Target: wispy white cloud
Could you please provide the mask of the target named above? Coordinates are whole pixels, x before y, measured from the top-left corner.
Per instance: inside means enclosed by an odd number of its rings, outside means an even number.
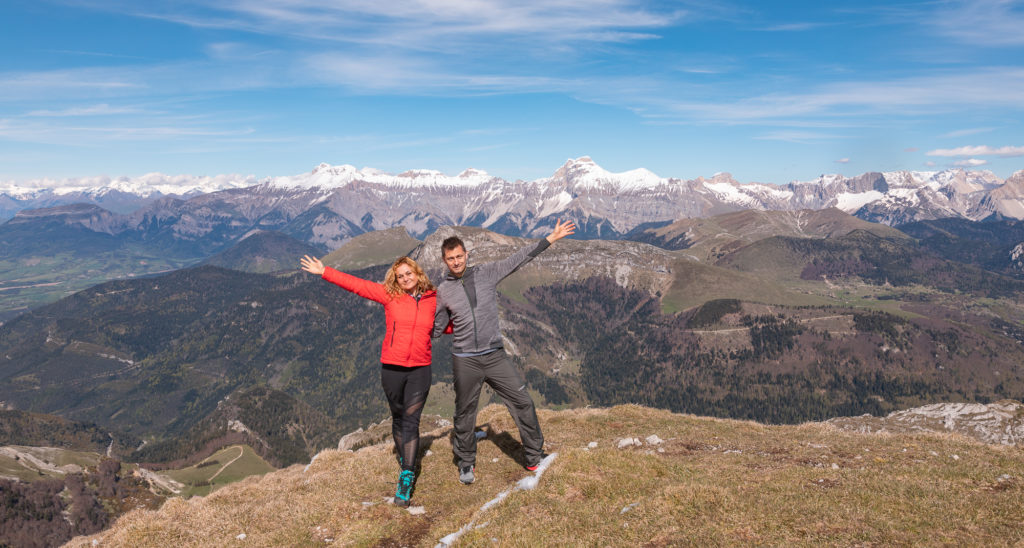
[[[343,0],[325,3],[302,0],[257,0],[225,2],[213,5],[196,1],[155,0],[144,3],[124,1],[86,3],[92,7],[203,28],[220,28],[316,40],[362,44],[383,44],[427,51],[455,51],[469,39],[481,47],[487,46],[479,37],[488,37],[494,46],[506,40],[515,40],[521,49],[536,42],[569,44],[578,41],[634,41],[656,37],[650,30],[662,28],[689,15],[690,11],[677,6],[655,10],[636,0],[561,0],[550,2],[521,2],[513,0],[395,0],[388,2],[367,2],[360,0]]]
[[[971,128],[951,131],[942,135],[942,137],[952,138],[961,137],[983,133],[991,132],[996,129],[992,127],[983,127],[981,128]]]
[[[50,90],[70,91],[76,93],[100,94],[107,93],[122,93],[128,91],[138,91],[145,87],[142,83],[126,77],[125,72],[120,70],[100,69],[77,69],[25,72],[0,73],[0,100],[7,98],[27,98],[38,97]]]
[[[270,87],[341,86],[358,93],[461,96],[471,94],[562,93],[583,101],[629,108],[658,123],[693,122],[724,124],[774,123],[789,126],[825,121],[864,126],[872,115],[932,115],[983,106],[1024,110],[1024,67],[993,67],[888,79],[835,81],[794,87],[801,92],[757,94],[737,76],[721,82],[686,79],[691,74],[735,73],[736,59],[709,63],[691,55],[663,73],[640,76],[614,71],[587,72],[551,51],[582,54],[596,42],[643,40],[662,29],[695,20],[711,8],[695,4],[682,4],[685,8],[657,9],[636,0],[563,0],[541,3],[506,0],[401,0],[385,3],[344,0],[325,4],[308,0],[261,0],[227,2],[212,8],[197,1],[102,2],[91,0],[96,7],[189,24],[301,37],[308,42],[300,50],[276,51],[241,42],[217,42],[206,46],[207,59],[141,68],[93,69],[0,76],[0,96],[32,97],[34,92],[71,94],[82,89],[98,99],[115,92],[188,93]],[[800,30],[819,23],[794,23],[779,25],[777,30]],[[528,62],[515,56],[548,56]]]
[[[62,117],[85,116],[104,116],[126,114],[137,114],[143,112],[143,110],[135,107],[113,107],[106,103],[81,107],[74,107],[58,110],[43,109],[31,111],[25,114],[30,117]]]
[[[965,146],[951,149],[936,149],[925,153],[929,156],[952,157],[985,156],[1010,157],[1015,157],[1024,156],[1024,146],[1005,146],[1001,147],[981,146]]]
[[[112,53],[80,50],[52,49],[39,50],[48,53],[53,53],[78,56],[103,58],[124,59],[141,59],[141,57],[129,55]]]
[[[836,162],[834,163],[842,164],[846,164],[850,162],[850,159],[848,158],[842,158],[834,161]]]
[[[766,133],[753,138],[760,140],[766,140],[781,141],[805,144],[815,142],[840,138],[840,136],[825,133],[817,132],[793,130],[780,130]]]
[[[757,28],[756,30],[764,32],[799,32],[812,30],[816,30],[820,28],[834,25],[834,23],[802,22],[795,22]]]
[[[28,72],[0,72],[0,101],[36,101],[62,99],[79,101],[94,100],[106,100],[112,97],[144,97],[148,100],[212,91],[229,91],[264,88],[289,87],[311,83],[311,78],[296,73],[295,61],[290,56],[272,52],[262,56],[240,56],[230,59],[203,58],[187,61],[102,67],[88,67]]]
[[[136,120],[135,125],[119,124],[90,125],[63,123],[68,117],[42,118],[0,119],[0,141],[5,139],[21,142],[62,145],[89,148],[121,142],[137,142],[143,140],[157,141],[162,140],[205,138],[226,139],[252,135],[254,130],[248,127],[241,127],[225,129],[216,127],[212,124],[201,125],[186,117],[179,118],[167,117],[154,120],[148,125]]]
[[[939,9],[930,11],[927,18],[927,24],[942,34],[967,43],[995,47],[1024,45],[1024,3],[1019,0],[948,0],[939,3]]]
[[[953,111],[963,108],[976,108],[980,105],[996,108],[1024,109],[1024,68],[985,68],[972,71],[961,71],[888,80],[834,82],[818,86],[805,92],[792,94],[778,93],[747,97],[735,100],[678,101],[667,106],[679,115],[712,121],[742,123],[768,119],[782,120],[809,117],[847,117],[888,114],[930,114]]]
[[[960,167],[977,167],[985,165],[989,163],[987,160],[981,159],[967,159],[961,160],[954,162],[954,165]]]
[[[309,77],[322,82],[346,86],[358,90],[391,93],[410,93],[420,95],[479,93],[516,93],[569,91],[581,87],[575,81],[539,76],[522,76],[452,71],[446,66],[426,57],[404,56],[360,57],[337,53],[325,53],[308,56],[304,61]]]

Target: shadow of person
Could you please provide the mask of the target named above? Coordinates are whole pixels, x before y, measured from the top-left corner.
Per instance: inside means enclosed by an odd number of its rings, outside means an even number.
[[[499,448],[504,454],[511,458],[517,463],[524,467],[526,466],[525,448],[519,440],[506,431],[496,431],[491,427],[490,423],[485,423],[474,428],[478,436],[481,432],[487,434],[477,442],[489,441]],[[454,444],[454,428],[448,434],[450,442]],[[453,464],[458,465],[458,458],[453,455],[452,460]]]

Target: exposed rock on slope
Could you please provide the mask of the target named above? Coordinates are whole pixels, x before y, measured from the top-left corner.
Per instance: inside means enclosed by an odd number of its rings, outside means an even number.
[[[1011,400],[1004,400],[992,404],[968,403],[948,403],[932,404],[891,413],[885,417],[864,416],[836,418],[826,421],[842,429],[859,432],[887,432],[892,433],[947,432],[960,434],[987,443],[1012,445],[1024,444],[1024,404]]]

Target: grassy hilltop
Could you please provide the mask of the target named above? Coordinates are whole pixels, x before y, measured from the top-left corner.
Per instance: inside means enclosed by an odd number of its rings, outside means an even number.
[[[434,429],[425,438],[429,450],[412,504],[424,508],[420,515],[388,504],[398,472],[388,442],[354,452],[324,451],[308,466],[297,465],[227,486],[204,498],[171,499],[158,511],[131,511],[101,534],[74,539],[68,546],[219,546],[435,546],[443,538],[471,523],[453,545],[581,546],[836,545],[1014,545],[1024,541],[1024,450],[1019,446],[988,445],[950,434],[856,434],[820,422],[794,426],[767,426],[751,422],[696,417],[630,405],[609,408],[539,411],[550,451],[558,454],[533,490],[517,490],[484,511],[483,506],[529,474],[515,460],[521,456],[515,428],[503,407],[489,405],[478,418],[488,436],[480,442],[475,485],[459,485],[450,457],[449,428]]]

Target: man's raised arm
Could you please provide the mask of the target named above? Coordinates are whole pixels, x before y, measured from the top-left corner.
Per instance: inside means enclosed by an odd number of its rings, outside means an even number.
[[[576,225],[571,221],[562,222],[559,218],[552,233],[533,246],[527,246],[505,259],[490,264],[496,278],[500,280],[510,275],[542,252],[555,242],[575,232]]]

